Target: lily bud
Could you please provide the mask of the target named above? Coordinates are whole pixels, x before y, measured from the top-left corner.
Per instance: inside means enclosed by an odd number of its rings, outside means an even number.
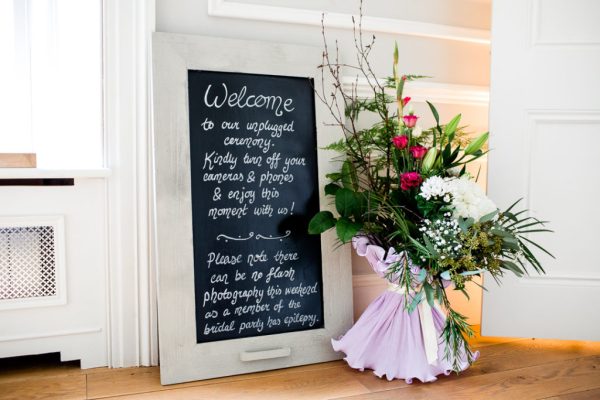
[[[394,80],[398,81],[398,59],[399,61],[398,45],[396,41],[395,44],[395,45],[393,57],[393,76]]]
[[[428,172],[432,168],[437,157],[437,155],[438,151],[436,147],[431,147],[425,156],[422,163],[422,168],[421,168],[424,173]]]
[[[397,100],[401,102],[402,100],[403,87],[404,87],[405,80],[401,79],[396,81],[396,96]]]
[[[474,140],[468,145],[464,151],[465,155],[471,155],[475,153],[482,148],[482,147],[487,141],[489,136],[489,132],[485,132],[487,133],[484,133]]]

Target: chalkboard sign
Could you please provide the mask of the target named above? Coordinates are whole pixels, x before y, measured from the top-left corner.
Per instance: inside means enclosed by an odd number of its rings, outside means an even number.
[[[160,370],[161,383],[169,384],[340,359],[344,355],[333,350],[330,341],[346,332],[352,324],[352,283],[350,249],[337,243],[334,232],[312,237],[306,234],[309,219],[319,209],[333,210],[334,206],[325,200],[326,175],[339,167],[330,160],[336,154],[322,148],[342,138],[342,133],[330,118],[327,107],[315,99],[315,92],[322,93],[333,84],[328,76],[321,77],[317,67],[322,61],[322,48],[278,43],[162,33],[153,33],[153,131],[155,206],[155,223]]]
[[[188,70],[189,120],[196,330],[197,343],[320,328],[324,327],[320,237],[307,234],[308,221],[319,209],[316,132],[313,82],[310,78],[237,73]]]

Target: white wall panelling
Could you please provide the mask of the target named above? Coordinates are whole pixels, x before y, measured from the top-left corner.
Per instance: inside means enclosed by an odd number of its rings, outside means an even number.
[[[485,30],[414,21],[365,16],[362,23],[364,31],[417,36],[482,44],[489,44],[490,40],[489,31]],[[322,11],[246,3],[223,0],[208,0],[208,15],[218,17],[297,24],[321,26]],[[348,14],[327,12],[325,16],[325,26],[330,28],[353,29],[352,15]]]
[[[531,0],[531,40],[533,45],[600,45],[600,25],[597,20],[600,15],[600,3],[596,0],[572,0],[568,2],[561,0]],[[555,28],[560,25],[560,29]]]
[[[487,107],[489,102],[489,87],[470,85],[460,85],[447,83],[420,81],[421,80],[407,82],[405,92],[410,94],[412,101],[417,102],[424,102],[427,100],[433,103],[468,105],[482,106]],[[357,97],[373,97],[373,93],[365,78],[358,78],[350,76],[345,76],[342,80],[344,92],[351,93],[354,85]],[[392,88],[389,93],[393,93]]]
[[[587,207],[574,207],[567,213],[556,212],[557,204],[563,205],[578,199],[577,193],[584,198],[595,196],[595,183],[600,182],[600,171],[596,168],[584,168],[578,171],[576,180],[571,169],[558,167],[549,174],[546,166],[555,164],[565,154],[565,149],[557,144],[564,140],[565,132],[569,132],[570,140],[587,144],[578,150],[577,158],[582,161],[595,159],[600,143],[600,110],[539,109],[526,111],[528,130],[524,142],[528,163],[524,176],[527,193],[524,207],[531,210],[541,218],[552,214],[551,228],[557,233],[544,239],[545,248],[553,249],[557,260],[544,257],[547,273],[541,276],[533,275],[522,281],[527,284],[536,283],[563,285],[600,285],[600,274],[596,254],[596,233],[600,218]],[[575,271],[563,260],[581,260],[578,267]],[[578,235],[578,240],[566,240],[574,235]]]

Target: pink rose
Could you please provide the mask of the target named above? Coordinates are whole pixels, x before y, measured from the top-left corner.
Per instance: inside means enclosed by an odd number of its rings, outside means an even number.
[[[401,136],[395,136],[392,140],[393,145],[397,148],[401,150],[405,148],[408,144],[408,136],[404,135],[399,135]]]
[[[415,115],[410,114],[408,115],[404,115],[403,118],[404,124],[409,128],[413,128],[416,124],[417,120],[419,117]]]
[[[423,180],[421,176],[418,172],[407,172],[400,175],[401,190],[409,190],[413,188],[419,187]]]
[[[411,99],[412,98],[407,96],[402,99],[402,103],[403,107],[406,106],[410,101]]]
[[[426,147],[419,145],[414,145],[416,146],[411,146],[409,150],[412,155],[415,159],[422,159],[426,154],[428,150]]]

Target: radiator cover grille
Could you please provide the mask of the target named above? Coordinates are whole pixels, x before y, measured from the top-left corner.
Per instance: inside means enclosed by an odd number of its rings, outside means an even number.
[[[63,222],[62,217],[13,217],[11,218],[0,218],[0,309],[7,308],[18,308],[39,305],[62,303],[66,300],[64,290],[64,280],[65,276],[63,251],[64,245]]]
[[[34,227],[16,227],[0,228],[0,299],[30,298],[55,296],[57,292],[56,265],[54,238],[54,230],[52,226],[36,226]]]

